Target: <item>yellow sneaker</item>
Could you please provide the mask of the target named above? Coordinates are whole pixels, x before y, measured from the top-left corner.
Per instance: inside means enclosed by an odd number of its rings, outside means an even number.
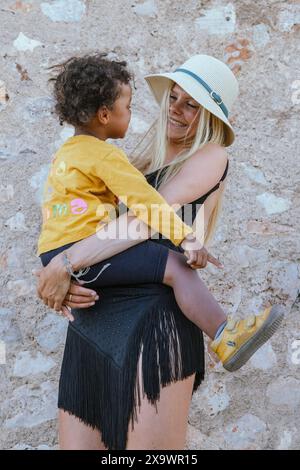
[[[283,309],[279,306],[274,306],[264,310],[262,314],[258,316],[253,315],[249,316],[242,320],[238,320],[228,317],[227,324],[220,336],[210,343],[210,347],[217,355],[221,361],[225,369],[229,371],[236,371],[246,363],[250,358],[275,332],[278,328],[284,316]]]

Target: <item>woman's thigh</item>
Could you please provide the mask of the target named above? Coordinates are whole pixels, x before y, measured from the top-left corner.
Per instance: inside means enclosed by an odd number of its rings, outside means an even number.
[[[146,397],[142,398],[140,407],[138,413],[137,420],[134,424],[134,428],[132,431],[130,422],[129,428],[127,445],[126,450],[136,450],[140,449],[149,450],[183,450],[185,447],[189,409],[192,395],[195,373],[193,375],[183,380],[175,382],[161,389],[160,393],[160,397],[156,407],[151,404]],[[139,364],[139,373],[141,376],[141,361]]]
[[[155,407],[150,403],[146,396],[141,398],[141,405],[138,409],[137,419],[134,423],[134,428],[129,424],[127,445],[126,450],[183,450],[185,447],[189,409],[192,395],[195,373],[186,379],[175,382],[160,389],[160,398]],[[98,430],[86,425],[76,417],[62,410],[59,410],[59,441],[60,449],[65,450],[107,450],[101,439],[101,434]],[[138,364],[139,383],[142,384],[142,361],[140,357]]]
[[[176,382],[162,388],[160,395],[160,399],[157,403],[157,407],[150,404],[145,396],[141,401],[141,405],[138,415],[138,420],[134,425],[133,431],[130,423],[128,435],[127,450],[136,450],[140,449],[149,450],[183,450],[185,446],[188,416],[194,380],[194,374],[185,380]],[[61,450],[107,450],[101,439],[101,434],[98,430],[86,425],[76,417],[62,410],[59,410],[59,446]]]
[[[98,430],[86,425],[75,416],[63,410],[59,410],[59,415],[58,419],[59,425],[59,446],[61,450],[107,450],[102,441],[100,432]]]

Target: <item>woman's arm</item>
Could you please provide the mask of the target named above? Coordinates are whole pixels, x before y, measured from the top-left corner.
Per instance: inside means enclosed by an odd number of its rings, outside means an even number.
[[[110,222],[96,234],[93,235],[76,243],[65,251],[73,267],[73,271],[77,271],[82,268],[93,265],[125,250],[147,239],[151,236],[151,229],[129,212],[123,214],[118,218]],[[62,303],[69,300],[66,296],[70,288],[71,277],[67,272],[63,260],[63,252],[53,257],[47,266],[34,272],[38,279],[37,291],[38,295],[48,307],[53,308],[57,311],[61,311]],[[77,284],[73,283],[71,295],[80,295],[81,308],[88,307],[93,305],[97,293],[93,290],[78,286]],[[74,302],[68,302],[69,306],[74,307]],[[79,299],[74,298],[75,301]]]
[[[167,200],[182,206],[188,205],[189,201],[194,201],[206,194],[219,183],[224,173],[228,160],[226,150],[222,147],[216,144],[207,144],[204,148],[194,153],[184,164],[178,173],[168,182],[162,187],[159,190],[163,197]],[[218,201],[220,191],[217,189],[207,197],[204,203],[198,211],[196,217],[193,222],[193,229],[197,236],[198,240],[201,240],[203,244],[208,223],[212,212]],[[187,211],[187,215],[191,217],[191,211]],[[185,220],[186,223],[191,224],[191,220]],[[184,241],[181,246],[184,246]]]
[[[146,240],[151,236],[152,231],[146,224],[138,219],[129,212],[123,214],[109,223],[95,234],[76,243],[66,250],[67,255],[75,271],[77,271],[82,268],[87,267],[102,261]]]
[[[178,173],[172,179],[159,189],[162,196],[167,200],[169,204],[178,204],[182,206],[196,200],[207,193],[219,183],[224,173],[226,166],[228,160],[226,150],[219,145],[210,143],[193,154],[184,164]]]

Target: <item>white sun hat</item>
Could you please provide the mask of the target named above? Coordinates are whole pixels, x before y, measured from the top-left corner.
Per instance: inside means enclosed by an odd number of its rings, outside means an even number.
[[[171,81],[177,84],[197,102],[216,116],[226,124],[226,140],[225,145],[228,146],[232,144],[235,138],[233,129],[228,119],[232,106],[238,95],[238,83],[233,73],[228,66],[221,61],[211,56],[205,55],[195,55],[189,59],[172,73],[153,74],[145,76],[147,82],[158,103],[161,103],[164,93]]]

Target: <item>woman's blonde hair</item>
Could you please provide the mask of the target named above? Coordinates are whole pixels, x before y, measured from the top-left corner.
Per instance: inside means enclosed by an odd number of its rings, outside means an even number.
[[[160,185],[166,183],[178,173],[184,162],[196,152],[208,143],[215,143],[223,146],[226,138],[224,123],[206,109],[200,107],[195,119],[200,115],[196,132],[193,138],[185,137],[182,141],[182,145],[183,149],[171,163],[165,164],[168,142],[167,131],[169,108],[170,93],[174,84],[171,81],[169,86],[166,90],[161,104],[159,118],[150,128],[148,132],[131,153],[130,157],[131,163],[146,175],[158,170],[155,185],[156,187],[163,168],[167,166],[167,168],[160,180]],[[206,244],[211,239],[214,232],[218,216],[220,212],[223,189],[223,185],[221,185],[221,191],[216,204],[209,218],[205,231],[204,239]]]

